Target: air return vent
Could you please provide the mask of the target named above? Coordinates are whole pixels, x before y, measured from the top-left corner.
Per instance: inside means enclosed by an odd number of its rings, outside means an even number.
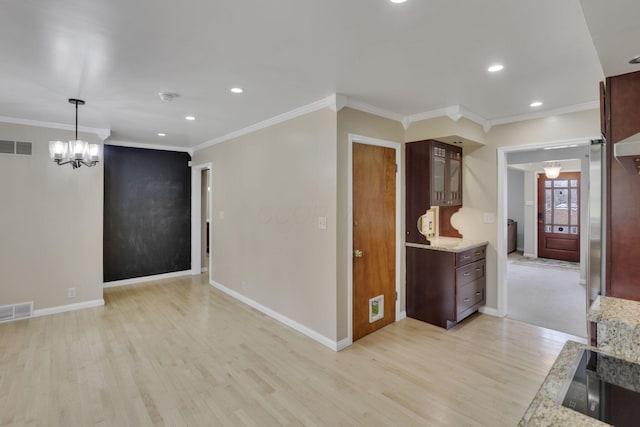
[[[13,141],[0,140],[0,154],[14,154],[15,152],[15,142]]]
[[[5,140],[0,140],[0,154],[5,154],[28,155],[32,155],[32,142],[11,141]]]
[[[16,149],[15,153],[19,155],[31,155],[32,153],[32,143],[28,142],[24,142],[16,141]]]
[[[32,316],[33,308],[33,302],[28,302],[24,303],[21,303],[10,305],[0,307],[0,323],[5,322],[27,318]]]

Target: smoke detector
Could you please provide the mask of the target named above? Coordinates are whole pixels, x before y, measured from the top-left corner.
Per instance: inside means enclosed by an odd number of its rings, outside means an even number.
[[[167,102],[173,101],[174,99],[179,97],[180,96],[178,93],[164,92],[159,92],[158,94],[161,100]]]

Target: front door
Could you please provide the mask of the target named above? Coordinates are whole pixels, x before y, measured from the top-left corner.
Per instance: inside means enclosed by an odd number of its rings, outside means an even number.
[[[354,341],[395,321],[396,293],[395,289],[396,245],[396,154],[393,148],[357,143],[353,143],[353,320],[353,337]]]
[[[538,175],[538,257],[549,258],[576,262],[580,261],[580,173],[575,171],[570,173],[562,173],[555,179],[549,179],[543,174]]]

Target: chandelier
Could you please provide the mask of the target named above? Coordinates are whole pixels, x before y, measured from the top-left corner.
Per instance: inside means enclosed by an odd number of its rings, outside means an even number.
[[[63,141],[50,141],[49,144],[50,155],[52,160],[59,165],[71,164],[74,169],[78,168],[83,165],[90,167],[95,166],[100,160],[100,145],[96,144],[92,144],[78,139],[78,106],[86,104],[84,100],[70,98],[68,102],[75,105],[76,110],[75,121],[75,139],[67,142]]]
[[[554,179],[558,178],[562,166],[555,162],[552,162],[551,165],[547,166],[544,167],[545,175],[547,179]]]

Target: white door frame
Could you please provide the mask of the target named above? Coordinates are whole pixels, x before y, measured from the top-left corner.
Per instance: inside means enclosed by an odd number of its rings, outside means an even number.
[[[553,147],[561,145],[585,145],[589,144],[591,139],[597,139],[597,137],[592,137],[532,144],[503,147],[497,147],[497,178],[498,182],[497,195],[497,243],[496,247],[497,255],[497,310],[500,317],[506,316],[508,308],[507,289],[507,276],[506,272],[507,264],[507,219],[508,215],[507,208],[507,200],[508,196],[507,179],[508,170],[507,157],[508,153],[522,151],[529,151],[549,147]],[[588,204],[588,201],[584,201],[580,204]],[[537,204],[537,196],[533,203]],[[583,222],[581,229],[585,229]],[[581,240],[581,248],[584,247]],[[586,217],[581,214],[582,219]],[[537,231],[535,238],[537,242]],[[535,207],[537,213],[537,205]]]
[[[202,253],[201,247],[202,243],[202,216],[201,212],[202,206],[202,189],[201,182],[202,170],[212,170],[212,163],[204,163],[206,164],[192,165],[191,194],[191,275],[200,275],[202,271],[201,259]]]
[[[347,265],[348,267],[347,296],[348,311],[347,315],[348,333],[347,337],[349,344],[353,342],[353,143],[359,143],[369,145],[380,146],[394,149],[396,154],[396,162],[398,170],[396,176],[396,225],[396,262],[395,287],[397,298],[395,302],[396,312],[396,321],[401,320],[400,303],[401,263],[402,238],[401,231],[401,206],[402,202],[401,195],[401,178],[403,173],[403,169],[401,159],[401,143],[352,134],[348,134],[348,186],[347,190],[348,194],[348,218],[347,222],[348,248],[347,252],[348,260]]]

